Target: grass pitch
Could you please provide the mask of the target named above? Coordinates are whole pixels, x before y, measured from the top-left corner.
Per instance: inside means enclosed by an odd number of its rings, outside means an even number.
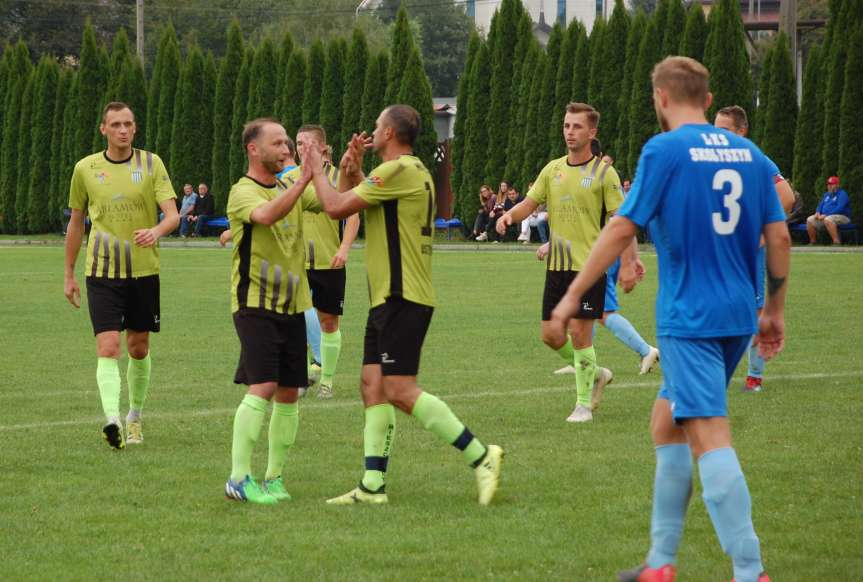
[[[61,247],[0,248],[0,365],[0,469],[4,491],[0,499],[0,579],[254,579],[397,580],[503,579],[522,580],[611,580],[618,569],[638,564],[647,549],[654,459],[646,425],[661,375],[637,376],[637,358],[603,329],[595,335],[599,362],[616,372],[593,424],[579,427],[563,422],[575,403],[574,379],[550,374],[562,362],[538,340],[543,268],[529,253],[446,252],[435,255],[435,280],[439,303],[424,349],[420,385],[444,399],[482,441],[501,444],[507,453],[500,496],[490,508],[477,505],[473,477],[458,453],[400,413],[389,474],[388,507],[327,507],[322,501],[352,488],[362,474],[362,417],[357,388],[367,299],[362,250],[352,252],[343,329],[344,344],[333,401],[302,400],[300,431],[286,471],[287,485],[295,500],[269,509],[226,501],[221,492],[229,471],[232,416],[244,389],[231,383],[239,349],[228,306],[230,252],[223,249],[162,249],[162,332],[154,337],[152,386],[144,417],[145,443],[117,453],[100,441],[101,409],[95,382],[94,342],[85,306],[77,313],[63,298]],[[763,394],[740,395],[741,369],[729,392],[735,444],[752,492],[755,522],[767,567],[774,580],[857,580],[863,571],[863,437],[863,366],[856,350],[862,344],[860,288],[863,254],[795,254],[787,312],[788,343],[784,354],[768,365]],[[679,562],[679,580],[728,581],[731,564],[720,549],[703,504],[697,477]],[[648,278],[632,295],[622,297],[622,311],[653,344],[656,257],[647,255]],[[266,428],[258,444],[254,467],[260,473],[266,464]]]

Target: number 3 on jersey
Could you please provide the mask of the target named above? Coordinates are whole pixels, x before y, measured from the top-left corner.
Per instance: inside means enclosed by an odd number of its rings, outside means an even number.
[[[741,213],[741,208],[738,200],[741,196],[743,192],[742,179],[740,175],[736,170],[728,169],[722,169],[714,175],[712,186],[714,190],[721,192],[725,190],[726,183],[730,185],[730,191],[723,197],[723,204],[727,210],[728,214],[728,219],[724,221],[722,212],[712,212],[712,222],[714,230],[721,235],[729,235],[733,233],[739,221]]]

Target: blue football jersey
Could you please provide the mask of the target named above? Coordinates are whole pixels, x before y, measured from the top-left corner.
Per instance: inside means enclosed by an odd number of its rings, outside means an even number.
[[[649,230],[657,250],[659,266],[659,289],[657,297],[657,335],[702,338],[747,335],[756,331],[755,295],[759,238],[764,225],[786,219],[773,186],[775,167],[751,141],[706,124],[689,125],[655,136],[644,146],[638,163],[634,184],[618,214]]]

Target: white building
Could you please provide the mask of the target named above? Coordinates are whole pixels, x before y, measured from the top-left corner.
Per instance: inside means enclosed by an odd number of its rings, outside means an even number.
[[[602,16],[608,18],[614,6],[614,0],[521,0],[535,24],[552,26],[559,21],[565,28],[574,19],[581,21],[589,33],[597,17]],[[467,14],[473,17],[478,28],[487,33],[490,27],[492,17],[500,5],[501,0],[467,0],[465,5]]]

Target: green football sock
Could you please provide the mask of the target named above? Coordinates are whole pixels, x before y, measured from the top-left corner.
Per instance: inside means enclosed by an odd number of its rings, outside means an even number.
[[[466,461],[474,467],[485,455],[486,449],[479,440],[475,438],[460,420],[454,414],[445,402],[426,392],[422,392],[415,403],[411,414],[420,421],[423,426],[443,440],[461,450]]]
[[[564,345],[556,350],[560,357],[570,365],[574,365],[575,352],[571,340],[569,336],[567,336]]]
[[[339,358],[341,349],[342,341],[341,331],[337,330],[331,333],[322,332],[321,339],[321,383],[332,387],[333,379]]]
[[[129,356],[127,371],[127,381],[129,389],[129,395],[130,415],[137,419],[140,415],[147,397],[150,382],[151,360],[149,352],[143,359],[136,359]]]
[[[96,376],[104,413],[109,420],[119,420],[119,415],[121,384],[121,379],[119,369],[118,360],[114,358],[102,357],[98,357]]]
[[[287,455],[296,438],[299,422],[298,407],[297,403],[282,403],[274,402],[269,427],[269,445],[268,462],[265,479],[269,480],[281,476]]]
[[[381,404],[365,408],[364,445],[364,452],[365,470],[362,480],[363,487],[371,491],[379,491],[385,484],[385,477],[395,429],[395,408],[390,404]]]
[[[234,418],[232,453],[232,466],[231,479],[236,482],[242,481],[246,476],[251,474],[251,459],[253,450],[261,430],[267,407],[267,400],[251,394],[246,394],[238,408]]]
[[[576,386],[577,392],[577,404],[590,408],[591,406],[591,394],[596,372],[596,355],[593,345],[589,347],[575,351]]]

